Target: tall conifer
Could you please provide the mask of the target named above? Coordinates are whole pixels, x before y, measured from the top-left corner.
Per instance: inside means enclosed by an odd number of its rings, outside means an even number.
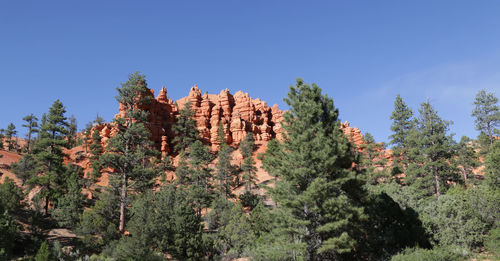
[[[288,216],[287,220],[294,224],[293,235],[296,248],[294,251],[301,251],[299,242],[305,243],[304,260],[336,260],[344,253],[352,251],[356,245],[356,221],[364,218],[363,209],[358,202],[360,186],[362,182],[358,180],[357,173],[352,167],[356,157],[348,138],[344,136],[340,129],[340,122],[338,118],[338,110],[334,107],[332,99],[321,93],[321,89],[314,83],[311,87],[298,78],[296,86],[292,86],[285,101],[291,108],[285,115],[285,140],[280,144],[281,150],[273,150],[273,154],[265,156],[267,162],[273,163],[266,167],[279,176],[275,189],[271,190],[274,199],[277,204]],[[283,228],[282,233],[289,234],[289,230]]]

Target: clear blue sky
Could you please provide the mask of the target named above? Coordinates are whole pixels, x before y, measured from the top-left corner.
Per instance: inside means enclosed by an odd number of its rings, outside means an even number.
[[[75,114],[80,129],[98,113],[109,121],[118,110],[114,97],[119,83],[126,81],[128,73],[138,70],[145,74],[150,87],[158,91],[163,84],[167,87],[169,97],[176,99],[186,96],[190,87],[196,83],[204,92],[217,93],[222,89],[243,90],[272,104],[276,103],[285,108],[282,99],[297,77],[316,83],[333,99],[340,112],[341,119],[350,121],[364,132],[371,132],[378,141],[387,141],[390,131],[390,117],[395,96],[399,93],[416,112],[420,103],[428,98],[443,118],[454,122],[451,128],[458,138],[463,135],[477,137],[473,121],[470,115],[475,94],[481,87],[500,96],[500,1],[282,1],[21,1],[0,1],[0,128],[12,122],[20,129],[22,117],[30,113],[40,115],[48,110],[54,100],[59,99],[67,106],[68,115]]]

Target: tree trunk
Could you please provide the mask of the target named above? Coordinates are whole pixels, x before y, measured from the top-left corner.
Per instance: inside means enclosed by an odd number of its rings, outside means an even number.
[[[436,196],[439,197],[440,195],[440,186],[439,177],[434,169],[434,180],[435,184]]]
[[[44,216],[48,216],[48,209],[49,201],[48,197],[49,196],[45,197],[45,201],[44,212]]]
[[[125,221],[125,213],[127,194],[127,175],[125,174],[121,174],[123,175],[121,192],[120,199],[120,216],[119,231],[122,235],[124,233]]]

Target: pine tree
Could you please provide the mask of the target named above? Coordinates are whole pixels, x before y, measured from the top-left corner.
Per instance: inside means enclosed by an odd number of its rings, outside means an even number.
[[[75,146],[76,145],[77,133],[77,123],[76,119],[74,115],[71,115],[69,119],[69,123],[67,133],[68,147],[71,148]]]
[[[194,112],[191,107],[191,102],[187,102],[184,106],[179,112],[179,115],[176,122],[173,126],[172,129],[175,134],[175,138],[171,141],[174,143],[174,152],[181,153],[187,148],[194,142],[198,139],[199,135],[197,128],[196,122],[193,118],[194,116]]]
[[[5,136],[7,140],[7,144],[8,148],[9,151],[13,151],[17,149],[17,142],[15,138],[17,134],[17,132],[13,123],[10,123],[7,128],[6,133],[5,131]]]
[[[120,214],[119,233],[125,232],[126,214],[126,208],[129,203],[128,198],[129,189],[134,189],[138,191],[144,191],[150,188],[154,183],[153,178],[160,174],[153,167],[152,158],[158,156],[158,152],[153,149],[153,145],[150,139],[150,133],[145,124],[148,118],[148,113],[140,108],[151,101],[151,94],[146,86],[145,76],[137,72],[129,75],[128,81],[122,84],[121,88],[117,88],[118,93],[117,100],[126,110],[126,118],[119,118],[115,119],[115,126],[118,130],[115,136],[109,139],[104,153],[101,157],[103,166],[110,167],[115,171],[110,174],[120,177]]]
[[[22,182],[22,186],[24,186],[26,182],[30,180],[36,173],[37,167],[37,163],[35,160],[34,156],[30,154],[25,154],[18,162],[11,164],[11,168],[16,175]]]
[[[65,171],[63,163],[64,155],[62,149],[68,146],[66,138],[68,124],[64,115],[66,111],[64,105],[57,99],[50,108],[49,113],[43,115],[38,142],[33,150],[34,157],[37,162],[37,175],[34,175],[29,182],[30,184],[41,188],[40,195],[45,201],[44,211],[47,216],[50,202],[56,203],[55,201],[60,197],[64,184],[64,179],[63,175]]]
[[[213,155],[210,152],[208,147],[204,145],[201,141],[197,140],[189,146],[189,157],[188,155],[190,169],[189,172],[189,183],[187,187],[188,194],[188,198],[197,214],[200,218],[202,209],[208,207],[212,199],[213,190],[212,185],[213,178],[212,175],[212,170],[209,165],[213,159]]]
[[[378,183],[380,178],[386,176],[384,168],[387,161],[383,157],[383,145],[379,143],[376,143],[374,138],[370,133],[366,133],[363,138],[364,143],[359,146],[362,151],[360,166],[364,169],[367,174],[368,178],[368,182],[374,185]]]
[[[85,151],[86,154],[88,151],[89,144],[91,139],[91,135],[92,135],[91,131],[93,127],[92,122],[88,122],[86,125],[85,129],[83,129],[83,143]]]
[[[394,134],[390,136],[391,140],[389,144],[393,146],[393,155],[395,155],[395,163],[396,169],[400,164],[402,169],[398,171],[395,169],[396,172],[404,172],[408,165],[408,149],[407,139],[410,133],[414,126],[412,120],[413,114],[412,110],[408,107],[399,94],[398,94],[395,100],[394,105],[394,110],[390,118],[393,122],[391,126],[391,130]]]
[[[231,164],[232,154],[233,150],[226,142],[222,126],[222,123],[219,123],[218,136],[218,141],[220,145],[220,149],[218,153],[217,160],[215,178],[220,195],[225,198],[234,196],[230,188],[234,185],[234,176],[237,170],[237,167]]]
[[[32,137],[33,133],[37,133],[39,132],[38,125],[38,119],[34,114],[30,114],[26,116],[22,119],[27,123],[21,126],[27,128],[28,131],[27,136],[27,142],[26,146],[27,152],[29,155],[31,153],[30,146],[32,141]]]
[[[497,104],[499,99],[492,93],[488,93],[484,90],[480,90],[476,96],[474,103],[475,107],[472,113],[472,116],[475,117],[476,129],[480,131],[483,134],[487,135],[489,141],[489,145],[493,144],[494,139],[493,134],[499,134],[497,128],[500,124],[500,110]]]
[[[298,78],[296,86],[292,86],[285,101],[291,108],[285,115],[285,131],[286,135],[280,150],[274,150],[278,155],[266,155],[267,162],[273,162],[268,168],[281,177],[276,183],[276,187],[271,190],[275,202],[294,226],[293,235],[296,244],[300,242],[305,243],[304,260],[334,260],[340,258],[341,254],[351,252],[356,246],[356,221],[364,218],[363,210],[358,201],[362,182],[358,179],[356,170],[352,169],[352,165],[356,160],[355,154],[348,138],[344,136],[340,129],[340,122],[338,118],[338,111],[333,104],[333,100],[326,95],[321,95],[321,89],[316,85],[309,86]],[[285,235],[290,230],[282,230],[281,234]],[[272,156],[278,159],[271,160]]]
[[[500,141],[495,141],[491,147],[485,159],[485,181],[487,185],[490,189],[500,191]]]
[[[90,152],[92,155],[90,158],[91,165],[92,169],[91,177],[94,181],[101,176],[102,163],[101,162],[100,158],[103,152],[103,148],[101,144],[101,138],[100,134],[98,130],[94,130],[92,134],[92,142],[90,145]]]
[[[459,168],[463,178],[463,180],[466,184],[468,181],[468,179],[474,179],[474,174],[473,172],[475,168],[479,167],[480,163],[477,155],[472,144],[472,140],[465,136],[463,136],[458,144],[457,151],[457,165]]]
[[[406,172],[406,180],[408,184],[418,186],[424,195],[433,194],[440,197],[443,188],[449,185],[448,181],[457,181],[457,169],[450,163],[455,155],[454,148],[454,142],[452,136],[447,134],[451,122],[442,120],[429,102],[423,102],[419,111],[419,116],[416,120],[416,126],[414,131],[408,136],[408,142],[410,145],[409,157],[410,163]]]
[[[82,190],[81,182],[80,181],[83,176],[83,172],[82,168],[76,165],[71,164],[71,165],[67,167],[67,171],[65,176],[67,177],[65,191],[64,196],[60,197],[58,200],[57,208],[53,211],[53,215],[58,222],[60,226],[71,228],[74,228],[77,224],[79,220],[79,217],[83,210],[83,206],[84,200],[81,190]]]
[[[243,158],[243,163],[241,166],[243,173],[242,180],[245,186],[245,192],[251,191],[252,185],[256,185],[256,173],[257,169],[255,166],[255,162],[252,156],[255,147],[255,143],[253,135],[250,131],[240,145],[240,150],[242,154]]]
[[[4,145],[5,133],[5,129],[1,128],[0,129],[0,149],[4,149]]]

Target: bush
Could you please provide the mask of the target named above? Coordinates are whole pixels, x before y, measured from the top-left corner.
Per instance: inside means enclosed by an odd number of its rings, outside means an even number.
[[[403,252],[395,256],[390,260],[395,261],[423,261],[421,260],[430,261],[452,261],[463,260],[469,256],[469,252],[463,251],[463,249],[459,247],[453,247],[442,247],[431,249],[412,248],[404,250]]]
[[[498,228],[493,229],[490,231],[488,236],[485,240],[484,244],[487,250],[492,253],[496,255],[500,255],[500,227],[496,227]]]
[[[246,192],[240,195],[239,198],[243,207],[247,207],[251,209],[255,208],[260,201],[260,197],[259,196],[248,191],[246,191]]]

